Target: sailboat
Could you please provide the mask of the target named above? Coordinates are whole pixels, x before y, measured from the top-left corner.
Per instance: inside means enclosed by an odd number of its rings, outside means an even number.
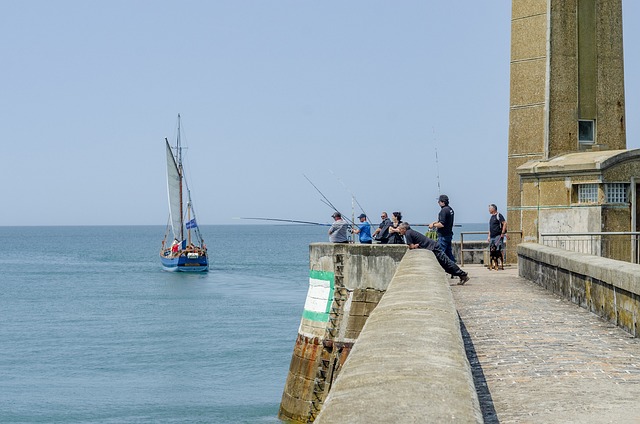
[[[170,216],[160,252],[160,257],[163,269],[169,271],[196,272],[207,272],[209,267],[207,249],[199,229],[192,200],[191,195],[183,170],[180,120],[180,116],[178,113],[178,127],[176,144],[173,148],[165,137],[167,164],[167,184]],[[168,238],[171,233],[172,238]]]

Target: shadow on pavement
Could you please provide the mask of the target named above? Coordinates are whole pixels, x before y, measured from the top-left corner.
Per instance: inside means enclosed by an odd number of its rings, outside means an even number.
[[[499,424],[499,420],[497,416],[491,394],[487,385],[484,373],[481,365],[477,357],[474,345],[462,319],[459,319],[460,323],[461,332],[468,360],[470,364],[474,383],[478,397],[480,406],[485,424]]]

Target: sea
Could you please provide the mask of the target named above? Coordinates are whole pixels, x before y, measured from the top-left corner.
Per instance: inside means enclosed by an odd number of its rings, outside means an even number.
[[[158,255],[165,228],[161,226],[0,227],[0,242],[4,247],[0,262],[0,423],[280,423],[277,415],[308,287],[309,243],[327,241],[327,227],[310,225],[214,225],[200,228],[210,253],[210,272],[198,274],[163,272]],[[487,224],[464,224],[455,231],[486,231]]]

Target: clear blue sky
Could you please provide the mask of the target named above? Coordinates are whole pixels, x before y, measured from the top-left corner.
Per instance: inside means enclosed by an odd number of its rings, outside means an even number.
[[[351,215],[351,191],[372,218],[382,211],[402,210],[408,222],[429,221],[436,217],[438,188],[450,196],[457,222],[486,222],[488,203],[496,203],[504,212],[506,195],[511,0],[471,1],[302,1],[298,0],[246,1],[3,1],[0,19],[0,55],[2,59],[0,103],[2,202],[0,225],[77,225],[164,224],[168,221],[163,137],[175,138],[177,113],[182,115],[191,187],[200,224],[235,224],[236,216],[256,216],[330,222],[331,211],[303,175],[307,175],[341,211]],[[640,148],[640,50],[634,44],[640,37],[640,1],[624,0],[627,131],[628,148]]]

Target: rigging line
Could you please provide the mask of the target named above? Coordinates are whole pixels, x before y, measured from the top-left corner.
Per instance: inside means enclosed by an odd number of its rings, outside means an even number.
[[[366,216],[368,218],[366,218],[370,225],[371,224],[372,224],[370,220],[369,221],[369,216],[366,212],[353,193],[346,185],[341,178],[336,175],[332,170],[329,170],[338,180],[349,193],[351,194],[352,198],[361,210]]]

